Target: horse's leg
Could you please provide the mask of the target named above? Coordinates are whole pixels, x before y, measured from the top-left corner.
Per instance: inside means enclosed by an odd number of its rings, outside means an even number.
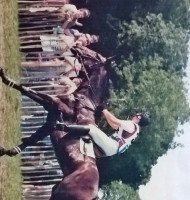
[[[54,195],[55,192],[60,183],[61,182],[59,182],[55,184],[52,188],[51,196],[49,200],[55,200]]]
[[[16,83],[15,81],[11,80],[5,75],[4,71],[0,66],[0,75],[2,79],[2,82],[6,85],[15,89],[21,92],[21,94],[22,94],[30,98],[41,105],[45,107],[45,109],[48,108],[47,110],[55,106],[56,102],[55,97],[38,92],[35,91],[29,88]]]
[[[22,139],[22,143],[19,145],[17,146],[22,150],[28,146],[31,146],[37,143],[38,141],[43,140],[43,139],[54,131],[56,122],[54,119],[48,119],[51,118],[50,114],[48,114],[47,120],[45,124],[41,127],[34,133],[29,137],[25,138]]]
[[[67,116],[72,118],[74,113],[73,110],[68,107],[67,103],[64,103],[64,101],[57,97],[55,97],[39,92],[37,92],[27,87],[20,85],[13,81],[8,78],[5,74],[2,68],[0,66],[0,77],[1,77],[4,84],[17,90],[21,92],[21,94],[26,96],[43,106],[47,111],[53,111],[51,110],[57,111],[59,110]]]
[[[6,150],[2,147],[0,145],[0,157],[6,154]]]
[[[29,137],[25,138],[22,139],[22,143],[17,146],[13,148],[9,149],[8,150],[0,147],[0,156],[6,155],[11,156],[16,156],[18,154],[28,146],[30,146],[35,145],[38,141],[42,140],[47,136],[54,131],[55,121],[56,120],[52,119],[52,115],[48,115],[47,120],[47,122],[34,133]]]

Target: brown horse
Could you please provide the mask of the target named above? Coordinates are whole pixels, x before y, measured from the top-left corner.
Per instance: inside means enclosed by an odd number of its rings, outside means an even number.
[[[81,48],[79,49],[74,49],[76,56],[79,56],[83,66],[83,81],[74,95],[75,99],[64,98],[60,95],[52,96],[37,92],[31,89],[15,83],[6,76],[2,68],[0,68],[0,75],[4,84],[8,85],[21,92],[21,94],[30,98],[42,105],[48,112],[47,120],[45,124],[33,134],[29,138],[23,139],[23,143],[19,145],[21,150],[30,145],[34,144],[48,135],[49,134],[59,163],[64,175],[63,180],[54,186],[52,190],[51,200],[92,200],[97,198],[99,182],[99,175],[96,163],[96,159],[82,154],[79,149],[79,141],[81,137],[77,132],[73,135],[64,133],[64,132],[57,129],[57,121],[66,123],[67,124],[84,124],[95,123],[95,118],[94,114],[95,106],[101,103],[105,96],[105,92],[108,89],[107,66],[106,60],[100,55],[86,48]],[[1,147],[0,154],[2,155],[11,153]]]

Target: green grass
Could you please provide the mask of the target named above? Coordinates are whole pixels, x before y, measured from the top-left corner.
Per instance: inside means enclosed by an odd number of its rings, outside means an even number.
[[[17,1],[13,0],[0,0],[0,65],[4,67],[9,75],[14,79],[18,80],[19,78],[20,61],[19,56],[18,22],[17,13]],[[8,148],[16,145],[20,140],[20,115],[19,111],[20,105],[20,97],[18,92],[12,90],[2,85],[0,80],[0,145]],[[10,158],[5,156],[0,158],[0,200],[17,200],[21,199],[21,186],[20,163],[20,158],[18,157]]]

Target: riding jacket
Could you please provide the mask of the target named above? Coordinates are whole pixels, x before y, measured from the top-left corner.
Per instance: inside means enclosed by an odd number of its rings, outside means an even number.
[[[139,132],[139,125],[130,120],[122,120],[121,125],[119,128],[111,137],[117,141],[118,141],[119,144],[118,153],[123,153],[130,145],[132,141],[134,141],[137,136]]]

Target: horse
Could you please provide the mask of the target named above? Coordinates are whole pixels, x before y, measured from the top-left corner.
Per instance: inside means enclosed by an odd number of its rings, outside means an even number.
[[[97,199],[99,184],[99,174],[96,163],[96,157],[91,157],[81,153],[79,145],[80,145],[81,135],[76,132],[75,134],[68,134],[58,128],[57,121],[66,123],[67,124],[95,124],[96,117],[95,116],[95,108],[104,101],[109,82],[108,79],[108,67],[109,65],[106,59],[99,54],[87,48],[80,47],[80,48],[73,49],[75,56],[78,56],[83,67],[83,80],[81,84],[74,94],[74,99],[64,98],[60,95],[52,96],[43,93],[37,92],[31,89],[15,83],[6,76],[3,69],[0,67],[0,75],[4,84],[10,86],[43,106],[48,112],[46,123],[44,125],[28,138],[23,138],[23,143],[19,146],[22,150],[27,146],[35,144],[38,141],[49,135],[57,158],[64,175],[63,179],[52,188],[52,192],[50,200],[93,200]],[[2,147],[0,152],[1,156],[7,153],[8,151]]]

